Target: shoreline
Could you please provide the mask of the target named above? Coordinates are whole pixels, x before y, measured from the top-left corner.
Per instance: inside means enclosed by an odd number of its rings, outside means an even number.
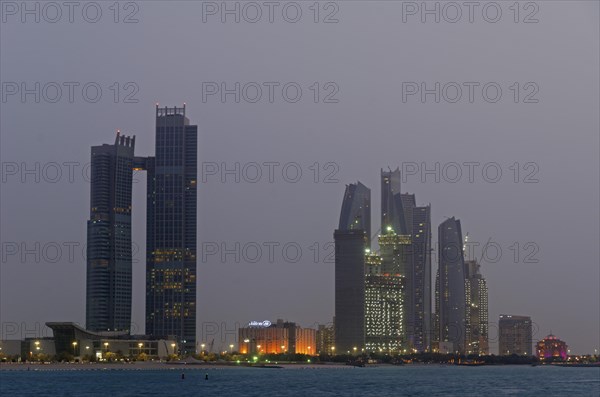
[[[150,362],[142,363],[52,363],[48,364],[36,363],[0,363],[0,372],[5,371],[115,371],[150,370],[222,370],[242,368],[247,369],[320,369],[324,368],[331,369],[352,369],[355,367],[349,365],[334,363],[329,364],[285,363],[278,364],[270,363],[264,365],[227,364],[185,363]]]
[[[7,371],[162,371],[189,371],[206,370],[251,369],[291,369],[295,370],[338,369],[345,369],[350,370],[358,367],[337,363],[268,363],[256,365],[238,364],[234,363],[228,364],[220,363],[216,364],[200,363],[147,362],[117,363],[51,363],[47,364],[39,363],[10,363],[2,362],[0,366],[0,372]],[[390,367],[473,367],[473,365],[463,365],[436,363],[427,364],[421,363],[398,365],[381,363],[367,365],[363,368]],[[527,364],[487,364],[474,366],[478,367],[520,366]],[[535,367],[570,367],[571,365],[540,364]],[[586,367],[600,368],[600,365],[591,365]],[[581,367],[579,364],[572,367]]]

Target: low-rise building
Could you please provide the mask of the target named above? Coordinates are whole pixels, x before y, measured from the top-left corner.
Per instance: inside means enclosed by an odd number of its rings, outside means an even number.
[[[279,319],[274,324],[269,321],[252,321],[245,327],[239,329],[239,352],[243,354],[256,354],[260,353],[273,354],[289,353],[317,355],[316,346],[316,330],[309,328],[303,328],[292,322],[286,322]]]
[[[537,355],[540,360],[544,360],[548,361],[553,360],[566,360],[568,356],[568,347],[566,343],[555,336],[551,334],[543,339],[537,343]]]

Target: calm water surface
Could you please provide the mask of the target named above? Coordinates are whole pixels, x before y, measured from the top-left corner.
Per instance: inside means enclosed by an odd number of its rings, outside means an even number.
[[[422,366],[352,368],[282,369],[248,368],[185,370],[185,380],[181,380],[181,370],[120,370],[76,371],[0,371],[0,396],[105,396],[114,397],[137,396],[263,396],[433,396],[487,396],[492,397],[503,396],[568,397],[583,396],[600,397],[600,368],[565,368],[518,366],[500,366],[464,367],[431,365]],[[209,381],[204,379],[206,372],[209,376]]]

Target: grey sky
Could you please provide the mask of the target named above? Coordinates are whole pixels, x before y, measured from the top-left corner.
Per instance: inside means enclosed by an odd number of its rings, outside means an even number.
[[[345,184],[359,180],[372,189],[373,232],[379,228],[379,169],[424,162],[429,166],[469,162],[498,163],[504,174],[496,184],[483,179],[480,165],[471,184],[465,171],[457,183],[409,175],[401,190],[416,194],[417,204],[431,203],[433,230],[447,217],[456,216],[473,241],[483,244],[491,239],[502,247],[502,258],[496,263],[482,263],[482,272],[488,281],[491,323],[502,313],[530,315],[539,329],[534,339],[553,331],[580,354],[600,347],[599,198],[599,3],[594,1],[538,1],[537,23],[514,23],[511,2],[499,2],[503,12],[500,22],[487,23],[476,10],[474,24],[465,16],[456,23],[421,23],[416,15],[402,23],[402,2],[368,1],[338,2],[337,23],[313,23],[310,2],[299,2],[304,14],[298,23],[288,23],[276,12],[276,22],[221,23],[216,15],[202,22],[202,2],[138,1],[137,24],[114,23],[110,2],[99,2],[104,13],[98,24],[87,23],[76,10],[74,24],[65,17],[56,23],[20,21],[20,15],[7,15],[0,27],[0,75],[2,83],[58,82],[99,83],[104,96],[96,103],[87,103],[76,88],[73,104],[68,101],[66,89],[57,104],[9,95],[1,105],[1,162],[45,166],[51,162],[78,162],[73,183],[68,182],[66,166],[57,184],[27,176],[2,174],[0,241],[27,245],[72,242],[80,244],[74,261],[68,261],[66,247],[57,263],[12,255],[1,262],[0,307],[4,338],[6,324],[57,321],[85,321],[85,259],[81,256],[89,208],[89,185],[81,176],[93,145],[112,142],[116,129],[136,136],[136,155],[153,155],[155,101],[166,107],[187,103],[188,118],[199,127],[199,162],[233,163],[296,162],[304,172],[298,184],[285,181],[278,166],[273,184],[265,173],[257,184],[209,175],[199,189],[199,250],[205,242],[227,243],[278,242],[273,263],[269,263],[266,246],[260,263],[221,261],[218,255],[198,260],[198,341],[202,340],[202,322],[233,323],[282,317],[306,326],[330,322],[333,314],[333,263],[322,263],[337,223]],[[287,103],[276,89],[274,102],[222,102],[216,95],[202,101],[202,82],[233,83],[298,82],[304,94],[298,103]],[[145,175],[139,174],[134,189],[134,240],[140,248],[135,256],[133,321],[144,329]],[[448,83],[479,82],[473,104],[464,98],[456,104],[411,96],[403,103],[402,82]],[[504,92],[497,104],[481,98],[481,85],[495,81]],[[302,247],[302,256],[296,264],[282,258],[281,245],[294,241]],[[139,86],[138,103],[122,103],[128,81]],[[528,241],[539,247],[538,263],[522,263]],[[338,103],[323,103],[326,82],[336,83]],[[338,165],[337,183],[323,183],[329,161]],[[523,168],[526,163],[536,163],[535,184],[522,181],[534,168]],[[524,96],[537,87],[539,103],[523,103]],[[312,84],[320,82],[320,103],[314,103]],[[120,103],[114,103],[112,84],[120,83]],[[510,86],[520,82],[519,103],[515,103]],[[316,161],[321,168],[317,184],[311,167]],[[319,245],[320,263],[314,263],[314,243]],[[521,168],[517,183],[513,182],[515,161]],[[514,263],[514,242],[519,242],[519,260]],[[532,11],[521,9],[520,20]],[[120,19],[132,9],[121,10]]]

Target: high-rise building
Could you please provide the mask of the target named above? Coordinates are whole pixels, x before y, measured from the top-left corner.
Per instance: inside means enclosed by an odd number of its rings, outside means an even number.
[[[416,199],[414,194],[404,193],[400,195],[404,217],[404,220],[406,228],[405,234],[412,235],[413,225],[413,212],[416,205]]]
[[[499,355],[510,355],[514,354],[521,355],[532,355],[532,322],[530,316],[510,315],[506,315],[504,314],[499,316]]]
[[[175,336],[184,354],[194,353],[196,349],[196,274],[197,176],[197,125],[190,125],[184,108],[160,108],[156,106],[156,155],[143,161],[138,160],[137,165],[147,169],[148,173],[146,272],[146,333],[155,337]]]
[[[380,255],[370,252],[366,255],[365,302],[366,351],[373,351],[398,352],[406,348],[406,317],[405,292],[407,257],[410,253],[410,236],[396,234],[389,225],[384,234],[379,235],[378,242]]]
[[[484,355],[489,353],[488,340],[488,291],[486,281],[480,273],[480,264],[475,260],[469,260],[465,262],[465,272],[466,282],[465,287],[468,329],[467,332],[469,339],[467,345],[467,353]]]
[[[335,339],[334,341],[335,336],[334,327],[332,323],[328,324],[319,324],[316,333],[316,354],[326,354],[331,355],[335,354]]]
[[[468,340],[467,330],[465,282],[465,276],[462,233],[460,221],[452,217],[441,223],[438,228],[439,250],[439,287],[438,296],[439,304],[437,308],[439,325],[439,343],[450,347],[448,350],[465,354]]]
[[[115,143],[91,147],[91,177],[90,218],[87,223],[87,263],[86,286],[86,328],[92,331],[129,331],[131,323],[132,285],[132,241],[131,237],[132,177],[135,137],[123,136],[117,133]]]
[[[361,184],[346,186],[340,217],[339,228],[334,232],[335,254],[335,316],[334,320],[335,346],[336,352],[340,353],[364,348],[365,340],[365,253],[369,246],[370,218],[370,190]]]
[[[412,278],[411,282],[412,310],[407,314],[409,315],[407,331],[409,341],[412,343],[413,348],[420,352],[431,350],[433,327],[432,321],[431,254],[432,249],[431,244],[432,235],[431,230],[431,205],[419,207],[413,207],[412,212],[412,228],[411,232],[412,244]]]
[[[391,228],[395,233],[405,235],[407,234],[407,229],[401,191],[401,174],[399,168],[393,171],[385,171],[381,170],[381,231]]]
[[[358,181],[356,184],[350,184],[346,186],[340,217],[338,230],[364,230],[370,240],[371,237],[371,218],[370,189]],[[370,241],[366,242],[370,246]]]
[[[401,193],[401,176],[400,169],[393,171],[381,171],[381,226],[382,234],[392,231],[398,234],[403,241],[402,252],[399,258],[400,262],[400,273],[403,277],[404,282],[403,297],[403,317],[404,321],[403,332],[403,338],[405,346],[412,351],[427,351],[431,349],[432,320],[431,283],[431,237],[430,206],[422,207],[416,207],[415,194]],[[391,264],[382,255],[383,271]]]
[[[403,302],[404,277],[399,274],[372,274],[365,275],[365,326],[366,330],[365,347],[367,351],[393,353],[397,353],[404,349],[403,341],[405,336],[403,315],[404,311]]]
[[[335,348],[338,353],[352,351],[354,347],[363,348],[365,341],[365,253],[367,236],[365,230],[352,230],[346,231],[336,230],[334,234],[335,250],[335,317],[334,321],[335,341]]]

